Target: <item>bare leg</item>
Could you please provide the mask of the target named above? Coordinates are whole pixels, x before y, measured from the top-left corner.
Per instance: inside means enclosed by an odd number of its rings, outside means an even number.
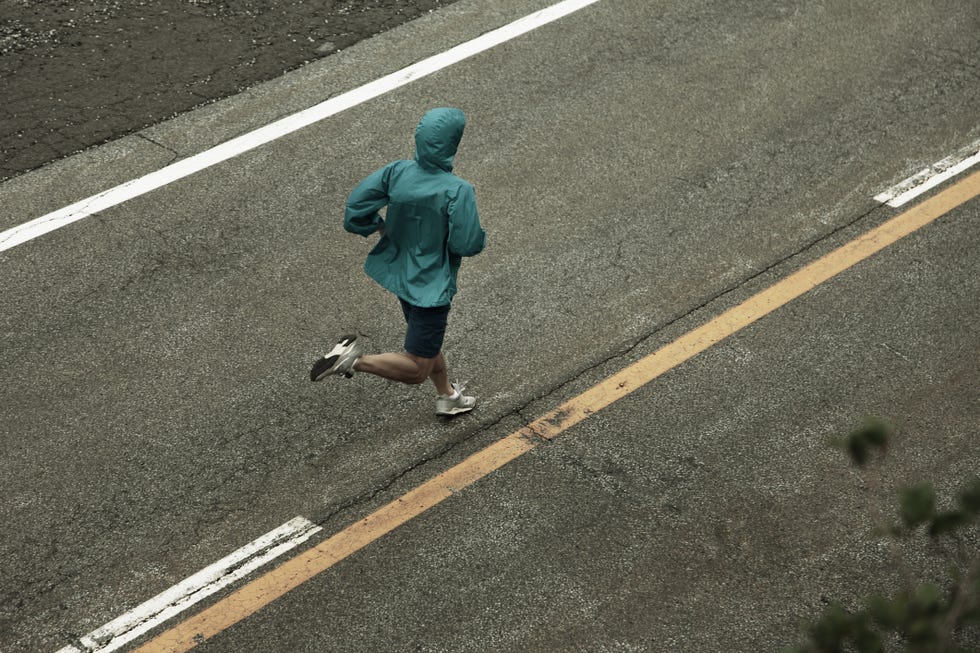
[[[447,368],[443,354],[440,352],[436,358],[429,376],[440,395],[452,395],[454,391],[448,380],[448,373]]]
[[[448,381],[448,376],[444,356],[440,353],[434,358],[424,358],[405,353],[385,353],[374,355],[366,355],[359,358],[354,366],[355,371],[366,372],[391,380],[408,384],[420,384],[430,377],[439,394],[451,395],[453,390]]]
[[[361,356],[354,365],[355,371],[366,372],[387,379],[408,384],[419,383],[418,379],[420,370],[418,364],[407,354],[389,353]]]

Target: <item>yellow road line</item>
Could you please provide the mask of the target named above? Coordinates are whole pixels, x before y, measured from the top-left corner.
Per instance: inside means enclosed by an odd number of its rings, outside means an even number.
[[[251,582],[205,610],[170,629],[138,649],[139,653],[187,651],[245,618],[330,567],[451,496],[453,492],[470,485],[574,425],[775,310],[980,194],[980,171],[913,208],[817,260],[683,336],[550,411],[527,426],[494,443],[319,544]]]

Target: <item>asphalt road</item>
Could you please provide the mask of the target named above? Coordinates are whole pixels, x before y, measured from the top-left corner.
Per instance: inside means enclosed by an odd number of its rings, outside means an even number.
[[[243,155],[0,254],[4,291],[0,297],[2,390],[0,651],[55,651],[298,514],[323,525],[325,537],[816,258],[901,212],[872,200],[875,193],[980,138],[979,9],[969,0],[907,6],[869,0],[838,6],[780,2],[653,2],[601,0],[569,17]],[[928,477],[948,492],[979,469],[980,203],[974,199],[480,481],[203,645],[201,651],[447,650],[772,651],[798,641],[799,623],[835,598],[855,607],[867,592],[895,586],[894,566],[868,527],[868,505],[890,502],[895,487]],[[460,106],[470,118],[456,170],[474,183],[490,243],[484,254],[464,264],[446,346],[451,368],[482,400],[474,414],[447,423],[434,416],[432,391],[363,377],[309,384],[308,365],[333,337],[359,326],[381,350],[400,346],[398,305],[359,271],[370,243],[342,232],[340,207],[353,184],[389,159],[411,155],[411,131],[422,112],[435,104]],[[483,3],[463,0],[263,86],[0,185],[0,229],[6,229],[398,69],[547,5],[523,0]],[[825,439],[851,430],[868,413],[886,418],[899,432],[877,484],[855,473]],[[943,563],[913,547],[906,554],[929,576]]]

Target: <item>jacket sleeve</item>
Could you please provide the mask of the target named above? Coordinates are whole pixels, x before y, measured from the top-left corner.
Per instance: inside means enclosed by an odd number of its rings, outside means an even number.
[[[384,222],[379,213],[380,209],[389,203],[388,185],[392,163],[373,173],[361,182],[351,193],[346,202],[344,218],[344,227],[346,231],[367,237],[383,226]]]
[[[476,204],[475,193],[472,185],[464,182],[458,189],[455,197],[451,197],[448,206],[448,248],[450,253],[460,256],[473,256],[479,253],[484,249],[486,241],[486,234],[480,223]]]

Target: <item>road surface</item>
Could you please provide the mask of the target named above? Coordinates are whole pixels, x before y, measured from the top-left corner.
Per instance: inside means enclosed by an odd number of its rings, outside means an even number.
[[[195,642],[207,651],[776,650],[799,641],[799,624],[834,599],[856,608],[867,593],[895,586],[894,563],[869,528],[869,509],[892,502],[895,487],[930,478],[946,496],[979,469],[980,206],[969,170],[898,209],[873,198],[884,189],[980,139],[979,12],[971,1],[909,7],[870,0],[838,6],[780,2],[600,2],[249,151],[1,252],[2,492],[0,651],[83,650],[81,638],[299,515],[322,529],[281,558],[133,641],[150,646],[209,606],[226,615],[224,598],[452,468],[812,263],[924,202],[935,202],[936,218],[661,374],[499,467],[274,600]],[[371,242],[342,232],[343,199],[358,180],[391,159],[410,156],[413,125],[428,107],[458,105],[469,118],[456,170],[475,185],[489,248],[463,266],[445,347],[452,369],[481,400],[473,414],[447,422],[433,416],[433,391],[364,377],[310,384],[308,365],[338,335],[360,327],[380,351],[401,346],[399,306],[359,270]],[[460,1],[239,95],[0,185],[0,230],[7,230],[363,85],[548,6],[533,0]],[[852,430],[869,413],[896,425],[896,440],[878,480],[861,477],[826,440]],[[914,547],[906,555],[928,575],[943,565]]]

